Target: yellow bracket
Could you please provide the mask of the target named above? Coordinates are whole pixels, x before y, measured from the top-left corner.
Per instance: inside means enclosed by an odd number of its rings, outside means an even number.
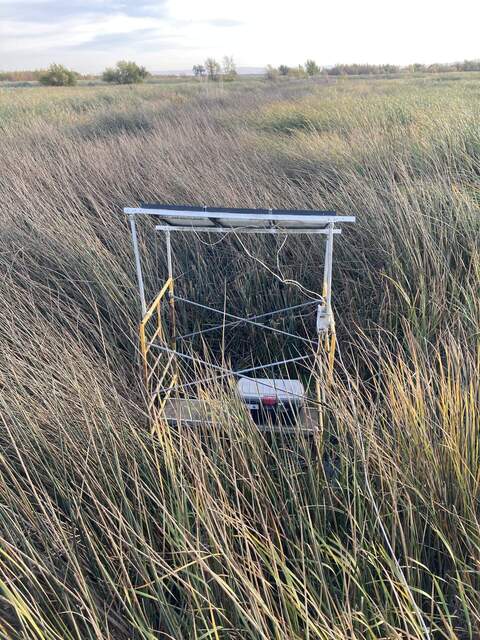
[[[173,278],[168,278],[161,290],[147,311],[141,322],[141,326],[145,327],[146,324],[150,319],[154,312],[158,307],[162,299],[171,287],[173,283]]]
[[[316,391],[318,406],[318,417],[321,437],[323,440],[323,433],[325,417],[325,410],[324,406],[325,398],[325,392],[327,387],[332,384],[333,380],[334,367],[336,347],[336,335],[334,324],[319,341],[316,357],[319,362],[325,356],[327,361],[325,366],[320,366],[317,370],[316,387]],[[325,375],[321,380],[322,373]]]
[[[149,395],[148,402],[148,408],[153,421],[156,422],[158,415],[162,412],[169,397],[178,379],[178,374],[175,372],[166,391],[160,396],[160,390],[169,370],[174,364],[174,357],[170,356],[159,377],[160,381],[153,390],[149,390],[155,379],[154,375],[162,360],[161,354],[151,362],[150,351],[158,337],[165,342],[165,333],[162,322],[161,304],[167,293],[169,297],[168,301],[172,326],[171,348],[175,348],[175,321],[173,289],[173,278],[169,277],[159,293],[146,312],[139,326],[139,332],[140,352],[146,388]],[[151,337],[147,338],[147,328],[156,315],[156,327]],[[157,398],[159,402],[158,408],[154,409]],[[156,429],[155,424],[152,428],[152,434]]]

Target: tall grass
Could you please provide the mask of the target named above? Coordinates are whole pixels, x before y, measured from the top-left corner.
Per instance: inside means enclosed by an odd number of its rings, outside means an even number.
[[[479,426],[480,327],[478,222],[480,149],[477,81],[437,82],[432,79],[359,82],[247,84],[212,89],[199,84],[131,89],[6,90],[0,95],[3,135],[0,141],[1,249],[0,374],[0,637],[29,639],[184,638],[475,638],[479,636]],[[150,437],[136,358],[137,305],[129,235],[120,208],[143,199],[230,206],[327,207],[358,215],[358,224],[336,242],[335,301],[340,348],[334,379],[326,390],[328,420],[322,440],[312,443],[305,436],[273,438],[260,434],[236,402],[217,385],[209,389],[204,401],[214,426],[197,432],[168,430]],[[215,246],[175,238],[177,291],[232,311],[265,311],[284,300],[300,301],[300,294],[255,268],[235,239]],[[291,239],[283,248],[275,239],[247,239],[247,248],[285,276],[300,279],[309,289],[320,290],[322,252],[316,241]],[[144,227],[142,236],[149,293],[152,297],[165,271],[163,248]],[[181,323],[186,330],[198,320],[182,312]]]

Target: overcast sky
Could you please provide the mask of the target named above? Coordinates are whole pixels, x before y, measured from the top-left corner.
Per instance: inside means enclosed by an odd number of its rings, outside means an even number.
[[[209,56],[233,55],[238,66],[264,66],[268,63],[294,65],[313,57],[321,66],[341,62],[397,63],[451,61],[480,57],[480,0],[459,0],[448,2],[441,0],[303,0],[88,0],[0,0],[0,70],[37,68],[57,61],[83,72],[97,72],[120,59],[134,59],[152,71],[189,69]]]

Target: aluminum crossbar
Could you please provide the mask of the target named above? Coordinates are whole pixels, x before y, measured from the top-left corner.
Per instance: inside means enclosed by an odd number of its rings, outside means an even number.
[[[273,316],[274,315],[279,315],[285,312],[316,304],[323,302],[321,298],[303,303],[261,314],[247,317],[246,319],[251,321]],[[244,319],[240,320],[236,320],[216,325],[205,329],[192,332],[177,337],[177,339],[182,340],[218,330],[229,327],[236,326],[242,323]]]
[[[292,338],[297,339],[312,345],[317,343],[316,341],[272,327],[254,321],[247,318],[245,318],[223,311],[214,308],[179,296],[177,296],[176,299],[188,304],[210,311],[232,318],[236,321],[247,323],[275,333],[281,334]]]
[[[243,226],[239,227],[207,226],[209,227],[181,225],[177,226],[171,225],[158,225],[154,228],[158,231],[168,232],[172,231],[195,232],[200,233],[245,234],[288,235],[329,235],[329,228],[308,228],[300,229],[285,227],[270,227],[266,228],[250,227]],[[342,229],[334,229],[333,234],[342,234]]]
[[[281,210],[248,210],[248,212],[231,209],[198,209],[187,207],[172,208],[168,205],[153,207],[147,205],[143,207],[124,208],[124,213],[128,215],[152,215],[166,220],[170,218],[185,220],[187,228],[193,226],[188,224],[188,220],[204,220],[207,225],[213,220],[219,220],[222,226],[232,225],[236,222],[242,225],[246,223],[252,226],[261,226],[255,223],[291,224],[304,225],[311,228],[324,228],[330,223],[355,222],[355,216],[340,216],[333,212]]]
[[[208,362],[200,358],[196,357],[159,345],[153,345],[153,347],[165,352],[214,369],[223,372],[221,376],[213,376],[203,379],[199,379],[183,385],[176,385],[171,389],[185,389],[197,385],[197,384],[219,379],[229,376],[235,376],[248,379],[250,377],[245,374],[274,367],[301,361],[314,357],[314,354],[306,355],[264,364],[249,368],[236,371],[217,365]],[[161,388],[160,392],[165,390]],[[275,385],[271,385],[273,389]]]

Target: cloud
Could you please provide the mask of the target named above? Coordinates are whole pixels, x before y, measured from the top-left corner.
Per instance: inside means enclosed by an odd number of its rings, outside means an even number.
[[[219,18],[221,19],[214,19],[205,21],[205,23],[215,27],[236,27],[244,25],[243,21],[232,19],[225,19]]]
[[[167,35],[155,28],[144,28],[126,32],[103,34],[96,35],[86,41],[69,46],[67,45],[70,50],[96,52],[128,51],[134,49],[141,49],[143,52],[177,50],[190,48],[188,44],[180,40],[179,37],[172,34]]]
[[[141,46],[142,40],[150,42],[147,48],[161,48],[161,33],[168,24],[167,11],[167,0],[157,0],[154,4],[150,0],[20,0],[15,3],[0,4],[0,50],[3,62],[10,66],[20,64],[22,60],[31,57],[35,64],[44,64],[44,60],[58,56],[62,57],[68,51],[87,51],[90,47],[93,51],[114,52],[126,47],[132,48],[135,41]]]
[[[24,1],[18,0],[14,2],[10,2],[0,5],[0,19],[13,21],[17,23],[59,23],[67,21],[82,20],[94,16],[103,18],[115,15],[164,17],[167,11],[167,0],[157,0],[157,2],[128,0],[32,0]]]
[[[200,11],[198,6],[188,4],[188,0],[16,0],[0,0],[0,51],[2,55],[2,64],[9,68],[16,68],[20,65],[35,66],[48,64],[52,59],[57,59],[84,69],[92,66],[92,62],[110,64],[113,59],[120,57],[137,57],[147,62],[159,51],[170,58],[199,57],[205,55],[201,50],[207,37],[218,39],[213,33],[225,34],[221,38],[229,38],[226,32],[245,23],[220,12]],[[178,16],[178,2],[186,3]]]

